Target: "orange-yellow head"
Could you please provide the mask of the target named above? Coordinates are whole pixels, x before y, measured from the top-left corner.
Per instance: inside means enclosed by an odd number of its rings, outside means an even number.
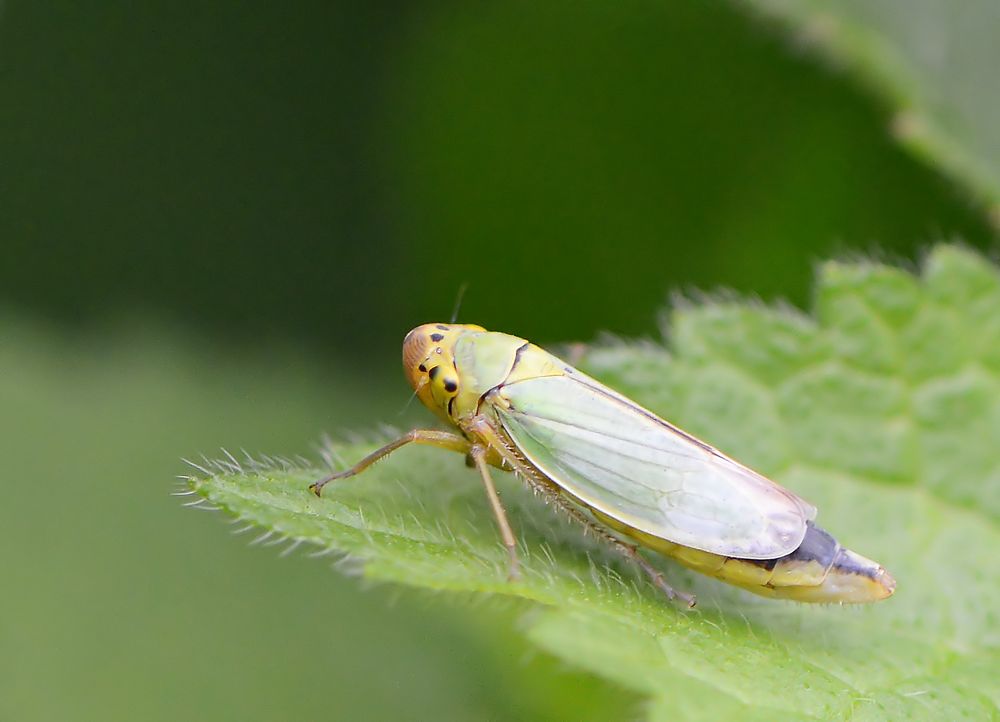
[[[478,325],[437,323],[428,323],[417,327],[408,333],[403,342],[403,365],[406,378],[423,404],[447,421],[451,420],[451,404],[460,391],[461,380],[454,353],[455,343],[462,334],[470,331],[481,332],[486,330]]]

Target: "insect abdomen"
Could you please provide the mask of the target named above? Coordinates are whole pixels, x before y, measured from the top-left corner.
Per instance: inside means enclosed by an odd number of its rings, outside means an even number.
[[[808,521],[806,535],[798,548],[789,554],[775,559],[753,560],[718,555],[677,544],[633,529],[595,511],[601,521],[616,530],[631,537],[646,547],[663,554],[696,571],[763,596],[809,602],[852,603],[871,602],[891,596],[896,582],[880,565],[843,547],[826,531]]]

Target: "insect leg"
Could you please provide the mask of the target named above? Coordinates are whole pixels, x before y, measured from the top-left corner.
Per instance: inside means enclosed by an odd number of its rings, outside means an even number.
[[[488,497],[500,531],[503,542],[508,551],[509,557],[509,568],[508,579],[513,582],[520,579],[519,563],[515,538],[498,494],[492,479],[487,461],[487,447],[477,444],[472,446],[469,454],[480,472]]]
[[[690,609],[696,605],[696,599],[693,595],[673,589],[666,581],[662,573],[658,570],[643,557],[636,546],[624,542],[597,522],[593,520],[566,498],[559,494],[553,494],[551,498],[558,506],[575,520],[583,525],[590,531],[628,559],[639,566],[654,585],[659,589],[671,600],[680,598]]]
[[[641,555],[637,547],[624,542],[586,514],[562,494],[552,488],[551,484],[545,482],[544,476],[515,450],[493,427],[489,422],[481,417],[476,417],[470,422],[469,427],[471,431],[485,440],[507,463],[515,472],[529,483],[533,489],[558,506],[570,516],[632,562],[638,565],[656,587],[662,591],[670,600],[680,599],[690,608],[695,606],[696,600],[694,596],[674,589],[668,584],[661,573]]]
[[[566,497],[555,490],[533,466],[522,457],[488,421],[482,417],[476,417],[469,422],[469,430],[484,440],[507,464],[513,470],[548,500],[556,504],[571,517],[628,559],[639,566],[655,586],[659,589],[671,600],[680,599],[690,608],[695,606],[696,600],[694,596],[674,589],[667,583],[662,573],[643,557],[636,546],[624,542],[586,514]]]
[[[350,477],[358,474],[373,464],[406,444],[413,443],[431,445],[463,453],[468,453],[471,447],[470,441],[461,436],[448,432],[433,430],[421,430],[417,429],[409,432],[368,455],[349,469],[331,474],[311,484],[309,488],[316,496],[320,496],[324,486],[330,482]]]

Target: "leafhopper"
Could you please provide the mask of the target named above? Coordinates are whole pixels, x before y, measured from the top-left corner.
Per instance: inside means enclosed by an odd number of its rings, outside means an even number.
[[[436,324],[419,325],[404,338],[403,369],[419,400],[457,431],[413,430],[362,459],[354,467],[328,476],[309,486],[318,497],[326,484],[355,475],[407,443],[428,444],[464,454],[479,472],[509,557],[509,577],[516,580],[520,574],[515,537],[491,477],[491,467],[511,471],[637,565],[669,597],[694,605],[694,597],[669,587],[661,573],[639,552],[640,546],[667,556],[696,571],[760,595],[806,602],[863,603],[885,599],[894,593],[895,581],[881,565],[845,548],[815,523],[816,509],[808,502],[524,339],[472,325]]]

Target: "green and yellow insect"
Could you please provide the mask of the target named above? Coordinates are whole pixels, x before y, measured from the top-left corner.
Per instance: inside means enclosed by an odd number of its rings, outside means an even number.
[[[515,539],[491,477],[490,466],[511,471],[636,563],[666,595],[694,604],[694,598],[669,587],[662,576],[624,537],[669,557],[694,570],[761,595],[810,602],[865,603],[889,597],[896,583],[882,566],[841,546],[832,536],[814,524],[816,509],[798,496],[734,460],[526,340],[473,325],[424,324],[409,332],[403,343],[403,365],[408,380],[423,403],[460,433],[415,429],[364,458],[353,467],[310,485],[317,496],[328,482],[353,476],[407,443],[429,444],[465,454],[481,475],[510,560],[510,578],[520,577]]]

